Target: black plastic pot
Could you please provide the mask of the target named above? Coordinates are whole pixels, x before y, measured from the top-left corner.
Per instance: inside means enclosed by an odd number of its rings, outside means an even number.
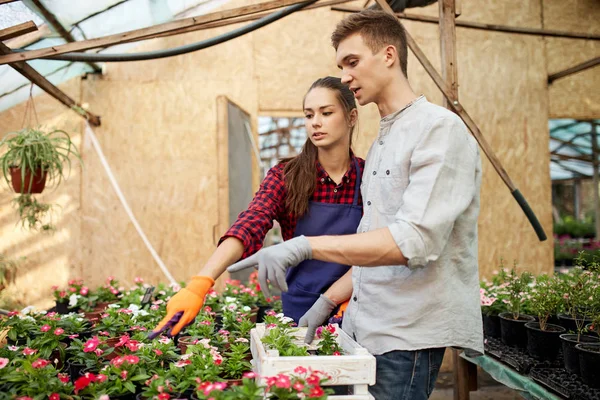
[[[595,388],[600,388],[600,343],[588,344],[582,344],[576,344],[576,348],[579,353],[580,374],[583,381],[589,386]]]
[[[539,322],[530,322],[525,324],[527,335],[527,352],[533,357],[540,360],[554,361],[557,357],[561,345],[559,336],[565,332],[565,328],[561,326],[550,324],[546,324],[546,330],[541,330]]]
[[[67,361],[67,368],[69,372],[70,377],[73,382],[81,376],[83,372],[87,367],[85,364],[81,364],[72,362],[71,361]]]
[[[560,337],[562,344],[564,363],[565,368],[569,373],[578,375],[580,374],[579,351],[574,347],[578,344],[583,344],[596,343],[600,342],[598,338],[586,335],[581,335],[578,342],[577,334],[562,334]]]
[[[264,318],[268,310],[272,309],[272,307],[270,306],[260,306],[258,307],[257,316],[257,323],[261,323],[264,322]]]
[[[566,329],[567,333],[577,333],[577,329],[576,320],[571,317],[570,315],[566,314],[560,314],[558,315],[559,325],[560,325],[564,327]],[[583,322],[583,326],[584,326],[592,322],[592,321],[588,319],[584,319]]]
[[[501,336],[501,325],[499,316],[495,315],[483,315],[483,325],[484,335],[489,337],[500,338]]]
[[[56,306],[55,308],[57,313],[60,314],[65,315],[63,314],[68,314],[71,312],[75,312],[77,308],[69,308],[68,305],[69,304],[68,300],[66,301],[61,301],[63,302],[56,301]]]
[[[189,400],[191,399],[191,395],[189,396],[183,393],[178,393],[180,394],[171,394],[170,400]],[[148,398],[144,397],[141,393],[136,396],[136,400],[145,400]]]
[[[509,312],[499,314],[501,325],[501,339],[504,344],[521,348],[527,348],[527,334],[525,326],[526,323],[534,321],[534,317],[523,314],[520,315],[518,320],[513,319],[513,315]]]
[[[587,336],[588,335],[596,337],[600,337],[599,333],[595,330],[592,329],[592,325],[594,325],[590,323],[585,326],[584,332]]]

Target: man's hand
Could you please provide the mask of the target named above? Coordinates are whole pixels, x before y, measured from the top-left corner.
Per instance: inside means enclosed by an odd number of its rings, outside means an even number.
[[[152,339],[159,335],[166,330],[172,328],[168,334],[170,336],[175,336],[186,326],[190,324],[195,318],[203,306],[205,297],[210,288],[214,285],[214,281],[211,277],[205,276],[195,276],[187,286],[183,288],[170,299],[167,305],[167,314],[154,330],[150,333],[149,338]]]
[[[310,344],[313,340],[315,335],[316,329],[324,323],[329,317],[332,312],[335,308],[336,304],[323,294],[321,294],[318,300],[313,305],[299,320],[299,327],[308,327],[305,338],[305,343]]]
[[[288,268],[296,266],[305,260],[312,258],[312,249],[308,240],[305,236],[299,236],[279,244],[264,248],[253,255],[243,260],[238,262],[227,268],[228,272],[235,272],[252,267],[259,269],[258,278],[262,291],[267,298],[270,297],[267,281],[268,279],[283,292],[287,292],[286,273]]]

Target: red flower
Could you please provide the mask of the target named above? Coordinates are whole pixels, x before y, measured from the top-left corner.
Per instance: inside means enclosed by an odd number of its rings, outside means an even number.
[[[303,383],[297,382],[291,387],[298,392],[299,392],[303,391],[304,387]]]
[[[91,374],[85,374],[85,375],[79,378],[74,382],[75,392],[76,394],[81,390],[87,387],[93,380],[90,378],[94,376]]]
[[[163,354],[163,353],[162,351],[158,349],[154,349],[155,354],[159,356]]]
[[[311,389],[309,395],[310,398],[316,397],[320,397],[324,395],[324,391],[323,390],[320,386],[316,386],[312,388]]]
[[[320,381],[320,379],[317,375],[313,373],[313,374],[306,378],[306,382],[310,385],[318,385]]]
[[[138,357],[134,355],[126,355],[128,356],[124,356],[124,359],[127,363],[132,364],[138,364],[139,362],[139,357]]]
[[[341,355],[339,351],[334,351],[333,354],[335,356],[340,356]]]
[[[107,380],[107,376],[103,374],[100,374],[96,375],[96,381],[100,383],[105,382]]]
[[[44,325],[39,329],[43,332],[47,332],[52,328],[47,324]]]
[[[60,395],[57,393],[53,393],[49,396],[49,400],[60,400]]]
[[[64,329],[60,328],[56,328],[54,331],[54,334],[58,336],[59,335],[63,334],[64,333]]]
[[[171,396],[167,393],[161,393],[158,395],[158,399],[161,400],[169,400]]]
[[[68,384],[70,382],[70,378],[68,374],[64,373],[59,373],[58,376],[59,380],[64,384]]]
[[[307,373],[307,369],[301,366],[299,366],[294,369],[294,373],[299,374],[305,374]]]
[[[132,340],[126,344],[126,346],[130,351],[134,352],[138,350],[141,346],[141,345],[138,341]]]
[[[334,332],[335,334],[335,327],[333,325],[329,324],[326,327],[326,328],[329,332],[333,334]]]
[[[279,374],[278,376],[277,374],[277,379],[275,383],[275,386],[279,388],[281,388],[288,389],[290,386],[290,380],[289,376],[283,374]]]
[[[127,370],[122,370],[124,371],[121,371],[120,375],[123,380],[125,380],[127,378],[128,372]]]
[[[19,314],[19,311],[12,311],[8,313],[8,316],[11,317],[15,316]]]
[[[114,346],[117,347],[118,347],[126,345],[128,342],[129,344],[130,339],[128,335],[123,335],[122,337],[121,335],[119,342]]]

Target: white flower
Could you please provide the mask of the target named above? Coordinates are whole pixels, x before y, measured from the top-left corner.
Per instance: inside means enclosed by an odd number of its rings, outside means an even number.
[[[242,311],[246,312],[250,312],[251,311],[251,307],[247,306],[243,306],[242,309]]]
[[[76,294],[71,294],[71,296],[69,298],[69,307],[73,307],[77,305],[78,299],[79,297],[81,297]]]
[[[33,306],[27,306],[21,310],[21,314],[27,314],[34,313],[35,307]]]
[[[161,337],[158,339],[159,343],[165,344],[169,344],[171,341],[171,339],[167,337]]]
[[[205,338],[198,341],[197,344],[202,344],[204,348],[211,348],[210,343],[209,345],[210,340],[209,338]]]
[[[108,308],[120,308],[120,305],[118,304],[110,304],[109,303]]]
[[[234,297],[232,297],[226,296],[225,299],[225,303],[236,303],[237,301],[238,300]]]
[[[247,343],[249,342],[248,339],[241,337],[239,338],[238,338],[234,341],[236,342]]]

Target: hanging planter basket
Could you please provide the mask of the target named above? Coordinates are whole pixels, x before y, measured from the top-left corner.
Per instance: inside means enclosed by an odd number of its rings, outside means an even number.
[[[35,170],[32,177],[31,170],[26,169],[24,176],[21,168],[17,167],[10,167],[11,181],[13,188],[16,193],[29,194],[37,194],[42,193],[45,187],[47,178],[47,171],[42,172],[41,168]]]

